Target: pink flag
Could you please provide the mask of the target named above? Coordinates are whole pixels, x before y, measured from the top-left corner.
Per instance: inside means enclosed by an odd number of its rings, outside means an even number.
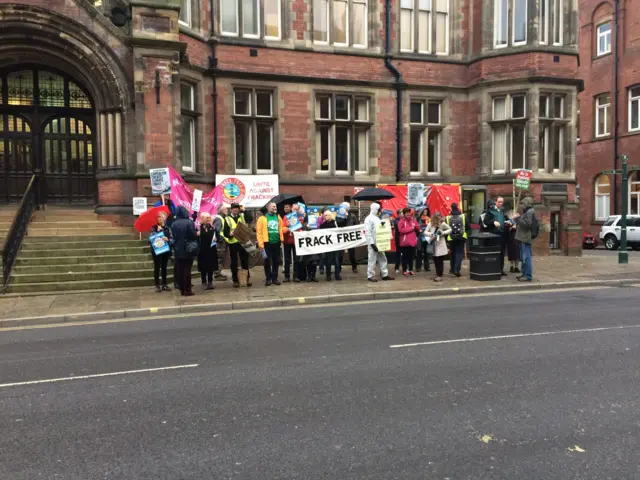
[[[192,202],[194,191],[184,180],[176,170],[171,167],[168,167],[171,186],[170,198],[176,207],[183,206],[192,214]],[[200,213],[209,213],[214,217],[217,213],[218,206],[223,203],[222,196],[222,189],[218,186],[207,194],[203,194],[201,204]]]

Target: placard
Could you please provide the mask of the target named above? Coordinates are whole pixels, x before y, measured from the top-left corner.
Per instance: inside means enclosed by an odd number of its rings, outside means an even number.
[[[171,192],[171,182],[169,174],[169,169],[165,167],[166,168],[150,169],[149,172],[152,190],[152,195],[162,195],[167,194]]]
[[[170,251],[170,247],[168,243],[164,240],[165,236],[165,233],[161,231],[161,232],[156,233],[149,236],[149,240],[153,249],[155,256],[160,255],[166,253]]]
[[[533,172],[534,171],[530,170],[521,169],[516,172],[515,183],[516,188],[524,190],[529,190]]]
[[[195,212],[200,212],[202,198],[203,196],[203,192],[202,190],[194,189],[192,201],[192,211]]]
[[[419,209],[424,208],[425,204],[425,185],[421,183],[409,183],[407,191],[407,207],[415,210]]]
[[[138,216],[147,211],[148,207],[147,202],[147,198],[145,197],[133,197],[132,202],[133,200],[133,215],[134,215]]]
[[[275,196],[279,194],[279,184],[278,175],[216,175],[216,185],[221,187],[222,193],[222,199],[225,204],[237,203],[248,208],[261,208]]]
[[[376,232],[376,246],[379,252],[384,252],[391,250],[392,230],[391,232],[390,222],[385,222],[385,225],[378,225]]]

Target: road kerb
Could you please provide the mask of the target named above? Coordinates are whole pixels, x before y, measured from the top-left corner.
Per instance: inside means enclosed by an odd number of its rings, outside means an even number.
[[[157,316],[161,317],[170,315],[214,312],[223,312],[236,310],[313,305],[326,303],[327,305],[354,302],[362,302],[378,300],[389,300],[405,298],[425,298],[498,292],[505,289],[505,284],[490,285],[412,290],[398,290],[394,291],[333,294],[305,297],[293,297],[285,299],[259,299],[226,303],[214,303],[152,308],[95,312],[61,315],[16,318],[0,320],[0,328],[6,328],[71,323],[89,323],[98,321]],[[531,291],[556,288],[575,289],[598,286],[619,286],[632,285],[640,282],[640,278],[610,280],[589,280],[573,282],[524,283],[513,285],[523,291]]]

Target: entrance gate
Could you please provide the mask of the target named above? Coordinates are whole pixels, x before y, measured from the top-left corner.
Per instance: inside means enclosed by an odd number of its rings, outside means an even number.
[[[84,90],[64,74],[41,70],[36,67],[23,67],[17,70],[0,73],[0,203],[20,200],[32,175],[36,174],[39,178],[41,201],[51,203],[92,203],[96,198],[95,115],[92,103]]]

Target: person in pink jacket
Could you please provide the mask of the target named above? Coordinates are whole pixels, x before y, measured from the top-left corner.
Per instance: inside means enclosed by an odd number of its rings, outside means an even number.
[[[402,212],[403,216],[398,222],[398,227],[399,247],[402,259],[403,276],[415,276],[413,269],[413,258],[417,243],[417,236],[420,232],[420,225],[416,220],[411,209],[405,207]]]

